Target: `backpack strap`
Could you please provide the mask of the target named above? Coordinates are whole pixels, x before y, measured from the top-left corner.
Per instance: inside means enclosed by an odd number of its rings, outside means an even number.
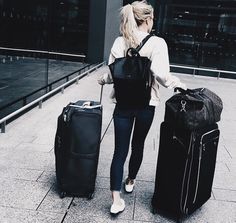
[[[142,47],[143,47],[148,40],[149,38],[153,36],[153,34],[148,34],[137,47],[135,50],[138,52],[140,51]]]

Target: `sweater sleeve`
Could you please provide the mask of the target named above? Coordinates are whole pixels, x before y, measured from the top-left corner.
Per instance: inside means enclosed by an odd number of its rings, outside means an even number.
[[[164,39],[160,38],[156,40],[156,42],[152,52],[151,59],[152,63],[151,64],[151,70],[153,74],[157,80],[160,84],[167,88],[171,88],[180,87],[184,89],[186,89],[186,88],[185,84],[181,83],[181,81],[177,77],[172,75],[170,72],[170,68],[168,50],[167,45]]]
[[[111,50],[108,61],[108,65],[109,65],[115,61],[115,58],[119,57],[123,57],[120,55],[119,54],[119,48],[120,48],[119,44],[120,40],[119,42],[119,36],[114,42],[112,47]],[[102,83],[102,82],[106,84],[112,84],[113,82],[112,76],[110,71],[110,69],[108,73],[104,73],[99,79],[100,82]]]
[[[118,37],[114,42],[112,47],[111,50],[108,61],[108,65],[114,62],[116,58],[124,57],[124,50],[122,50],[124,47],[124,43],[121,37]],[[109,72],[110,73],[105,73],[102,78],[104,82],[104,83],[108,84],[112,84],[113,82],[111,73]]]

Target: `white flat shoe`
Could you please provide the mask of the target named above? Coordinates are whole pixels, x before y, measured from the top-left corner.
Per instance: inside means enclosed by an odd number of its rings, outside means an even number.
[[[132,193],[134,188],[135,182],[136,181],[128,178],[127,178],[125,182],[125,191],[128,193]]]
[[[125,206],[125,201],[122,199],[120,199],[120,204],[115,204],[113,203],[110,209],[110,213],[113,214],[117,214],[122,212],[123,210],[124,212]]]

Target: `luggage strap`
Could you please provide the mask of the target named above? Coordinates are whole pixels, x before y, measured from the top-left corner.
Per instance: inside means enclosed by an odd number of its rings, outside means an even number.
[[[98,108],[102,107],[101,103],[100,105],[95,105],[91,106],[90,104],[92,103],[89,101],[85,102],[84,101],[83,105],[79,106],[80,105],[74,105],[72,104],[68,106],[78,108],[85,109],[91,109]]]

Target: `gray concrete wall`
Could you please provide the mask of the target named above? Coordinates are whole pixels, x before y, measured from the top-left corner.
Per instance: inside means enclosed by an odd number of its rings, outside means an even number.
[[[120,21],[119,16],[119,10],[123,5],[123,0],[107,0],[106,22],[105,32],[104,45],[104,54],[103,58],[104,60],[108,60],[110,52],[110,50],[115,39],[119,34],[119,25]]]
[[[123,1],[121,0],[91,0],[90,5],[90,13],[89,30],[88,49],[88,53],[87,57],[89,62],[99,62],[108,59],[111,47],[114,40],[119,34],[119,8],[123,6]]]
[[[89,14],[90,12],[89,21],[89,29],[88,48],[88,52],[87,59],[88,57],[88,62],[93,62],[102,61],[103,57],[104,40],[106,13],[106,1],[108,0],[98,0],[100,1],[95,0],[91,0],[90,3],[90,7]]]

